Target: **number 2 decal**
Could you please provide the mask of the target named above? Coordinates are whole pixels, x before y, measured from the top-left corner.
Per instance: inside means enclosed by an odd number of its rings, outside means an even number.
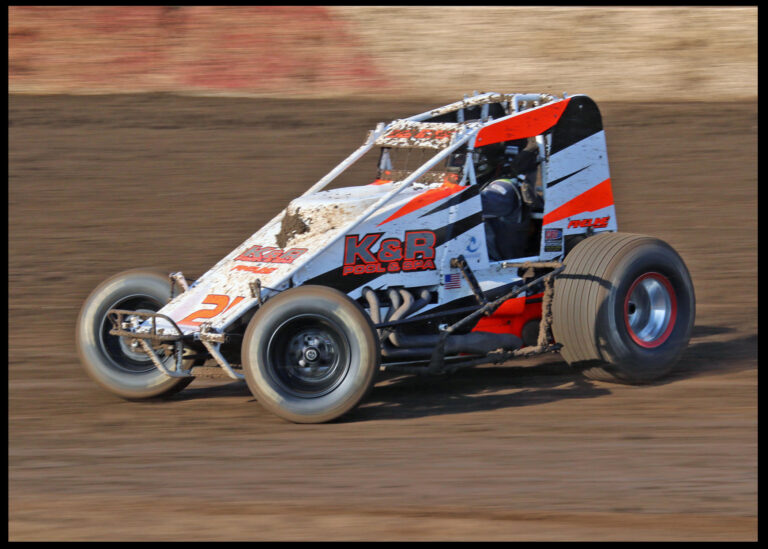
[[[213,318],[235,306],[244,298],[241,296],[236,297],[230,304],[230,296],[219,294],[208,294],[201,304],[214,305],[214,308],[199,309],[178,322],[178,324],[182,324],[194,326],[199,326],[205,320]]]

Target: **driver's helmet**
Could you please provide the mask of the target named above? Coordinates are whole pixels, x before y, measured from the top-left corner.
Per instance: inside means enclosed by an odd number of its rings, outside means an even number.
[[[475,160],[475,173],[477,178],[481,179],[492,174],[502,160],[504,149],[504,145],[500,143],[486,146],[476,149],[477,156]]]

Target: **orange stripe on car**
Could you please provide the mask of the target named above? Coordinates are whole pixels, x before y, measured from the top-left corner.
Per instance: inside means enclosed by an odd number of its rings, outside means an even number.
[[[378,224],[378,227],[388,222],[410,213],[449,196],[462,191],[468,187],[458,185],[453,183],[445,182],[439,187],[428,190],[416,196],[385,220]]]
[[[477,135],[475,143],[478,147],[500,142],[525,138],[540,135],[556,124],[570,100],[566,99],[552,104],[532,109],[499,121],[480,130]]]
[[[611,183],[609,178],[572,199],[561,206],[544,215],[543,220],[543,226],[565,218],[586,212],[595,211],[613,205],[614,201],[612,193]]]

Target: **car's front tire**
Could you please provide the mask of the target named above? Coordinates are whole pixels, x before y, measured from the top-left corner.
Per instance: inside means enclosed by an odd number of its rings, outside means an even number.
[[[278,416],[296,423],[318,423],[330,421],[348,412],[360,402],[373,385],[380,363],[379,341],[369,317],[360,306],[338,290],[326,287],[309,285],[288,290],[268,300],[252,318],[244,335],[242,353],[243,367],[247,383],[260,404]]]

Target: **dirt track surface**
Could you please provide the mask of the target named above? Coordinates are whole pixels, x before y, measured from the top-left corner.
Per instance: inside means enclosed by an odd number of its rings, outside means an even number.
[[[74,331],[79,307],[92,288],[111,274],[140,265],[199,276],[361,143],[366,131],[377,122],[419,112],[442,103],[364,103],[127,96],[105,97],[11,96],[9,100],[9,540],[753,540],[757,538],[757,115],[757,103],[602,104],[620,230],[655,235],[674,245],[689,266],[697,294],[697,320],[691,344],[674,374],[651,386],[636,387],[586,381],[553,355],[524,362],[478,368],[428,382],[405,376],[382,379],[362,406],[337,423],[311,426],[289,424],[263,411],[243,383],[200,379],[170,401],[130,403],[107,394],[86,377],[75,356]]]

